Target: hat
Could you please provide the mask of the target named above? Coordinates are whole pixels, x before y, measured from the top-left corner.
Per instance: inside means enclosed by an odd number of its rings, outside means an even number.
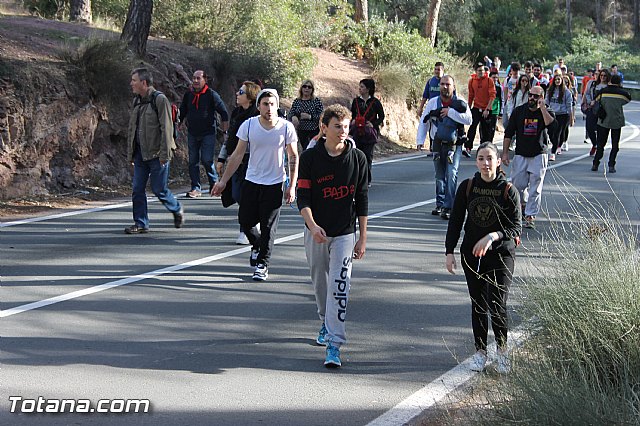
[[[276,90],[271,88],[267,88],[262,90],[258,93],[258,94],[256,98],[256,107],[259,107],[259,103],[263,95],[268,92],[269,93],[274,97],[276,98],[276,106],[279,107],[279,96]]]

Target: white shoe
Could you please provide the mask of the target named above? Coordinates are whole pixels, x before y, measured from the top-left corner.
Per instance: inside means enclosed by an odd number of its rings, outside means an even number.
[[[236,244],[239,245],[248,245],[249,243],[249,241],[245,234],[241,231],[236,241]]]
[[[567,141],[566,143],[563,144],[561,148],[562,151],[567,151],[569,150],[569,146]]]
[[[506,349],[497,349],[497,358],[495,367],[496,371],[500,374],[508,374],[511,370],[511,362],[508,356],[508,353]]]
[[[556,154],[552,154],[554,153],[550,154],[549,153],[549,157],[548,160],[551,161],[555,161],[556,157]]]
[[[487,355],[486,351],[482,350],[478,350],[473,356],[471,361],[470,368],[473,371],[480,372],[484,371],[487,361]]]

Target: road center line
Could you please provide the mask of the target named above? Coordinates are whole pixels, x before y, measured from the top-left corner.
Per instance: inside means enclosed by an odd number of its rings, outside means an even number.
[[[251,247],[243,247],[237,249],[163,268],[91,287],[79,290],[53,297],[0,311],[0,318],[4,318],[44,307],[122,286],[138,282],[147,279],[153,278],[209,263],[244,253],[249,252]],[[369,216],[369,220],[380,218],[400,212],[424,206],[435,202],[435,198],[392,209]],[[280,244],[301,238],[303,237],[303,232],[294,234],[276,239],[275,244]]]

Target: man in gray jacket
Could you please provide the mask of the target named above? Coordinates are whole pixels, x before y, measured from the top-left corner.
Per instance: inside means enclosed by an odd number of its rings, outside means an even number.
[[[132,92],[136,95],[129,123],[127,143],[128,147],[127,158],[133,166],[132,199],[134,224],[124,229],[127,234],[147,233],[149,229],[146,189],[147,182],[151,179],[151,188],[154,193],[167,209],[173,214],[175,227],[180,228],[184,221],[184,215],[183,208],[168,187],[169,164],[176,147],[173,137],[173,125],[171,113],[171,106],[165,95],[153,88],[153,81],[151,73],[146,68],[139,68],[132,71],[130,84]]]

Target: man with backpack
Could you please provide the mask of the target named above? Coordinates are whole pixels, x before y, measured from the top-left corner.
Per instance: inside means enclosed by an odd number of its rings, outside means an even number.
[[[214,155],[216,140],[216,112],[221,116],[221,130],[226,133],[229,126],[229,115],[226,107],[218,93],[207,86],[207,76],[203,70],[196,70],[193,75],[192,89],[185,93],[180,108],[180,118],[187,123],[188,133],[189,174],[191,182],[191,190],[185,195],[189,198],[196,198],[201,196],[200,169],[200,163],[204,167],[209,183],[209,191],[213,186],[218,178],[214,164]]]
[[[423,143],[428,131],[433,141],[434,162],[436,186],[436,207],[432,210],[432,215],[439,215],[444,219],[449,219],[457,184],[457,175],[462,149],[463,138],[459,136],[464,134],[464,126],[472,123],[472,115],[468,105],[463,99],[454,94],[455,88],[455,83],[452,76],[446,75],[440,79],[440,96],[430,99],[427,103],[418,129],[416,143]]]
[[[132,92],[136,95],[129,123],[127,143],[128,147],[127,158],[133,166],[132,200],[134,224],[124,229],[126,234],[138,234],[148,232],[149,228],[146,189],[147,182],[151,179],[151,187],[153,192],[167,209],[173,214],[175,228],[182,227],[184,220],[183,208],[168,187],[169,164],[176,148],[173,136],[173,125],[170,102],[164,94],[155,90],[152,85],[153,81],[151,73],[145,68],[139,68],[132,71],[130,85]]]

